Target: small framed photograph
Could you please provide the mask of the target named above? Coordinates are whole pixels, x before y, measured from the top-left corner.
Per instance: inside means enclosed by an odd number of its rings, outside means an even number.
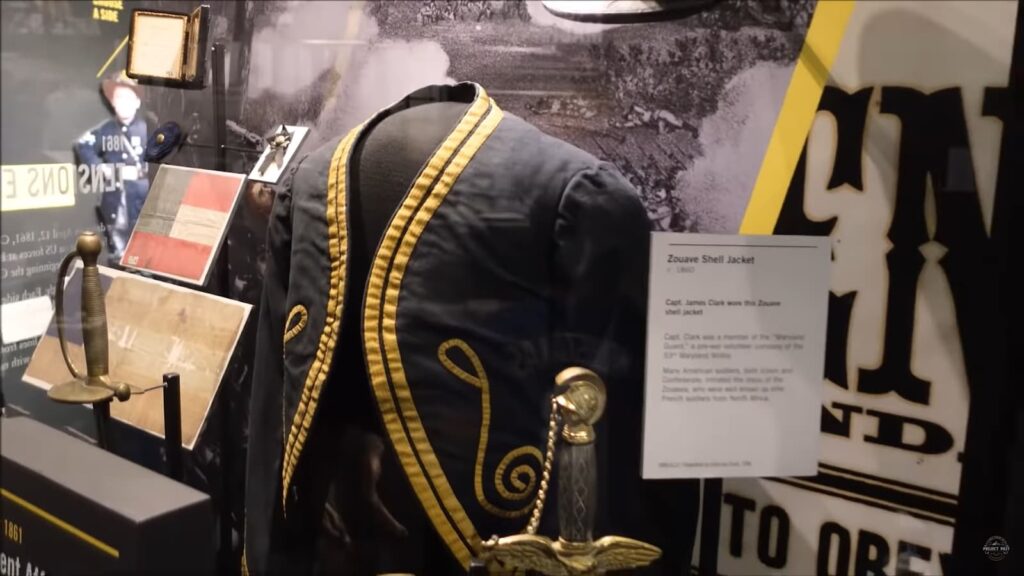
[[[126,75],[143,83],[186,88],[202,88],[205,80],[205,62],[208,31],[208,6],[202,5],[190,14],[140,9],[133,10],[130,25]]]

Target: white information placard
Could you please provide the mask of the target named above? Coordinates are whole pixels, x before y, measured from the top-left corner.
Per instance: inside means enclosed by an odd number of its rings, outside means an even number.
[[[700,234],[656,233],[652,234],[648,316],[643,463],[644,479],[708,477],[797,476],[817,474],[829,283],[830,246],[828,237],[778,236],[736,236]]]
[[[0,305],[0,338],[4,344],[16,342],[40,336],[45,332],[53,313],[53,307],[49,296],[46,295]]]

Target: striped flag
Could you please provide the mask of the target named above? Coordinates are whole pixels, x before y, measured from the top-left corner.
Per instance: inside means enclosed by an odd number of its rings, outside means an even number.
[[[123,266],[201,285],[205,284],[213,260],[222,241],[245,179],[245,175],[165,165],[161,165],[159,169],[121,261]]]

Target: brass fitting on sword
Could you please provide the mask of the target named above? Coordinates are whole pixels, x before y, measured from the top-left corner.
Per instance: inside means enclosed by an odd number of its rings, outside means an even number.
[[[608,571],[634,569],[646,566],[661,556],[661,550],[653,545],[620,536],[606,536],[594,541],[592,535],[597,505],[597,485],[596,434],[594,426],[602,417],[606,403],[606,388],[601,378],[591,370],[580,367],[569,367],[555,377],[556,393],[551,403],[547,453],[545,457],[543,482],[534,505],[534,513],[524,533],[505,537],[495,536],[481,543],[482,559],[491,571],[532,570],[548,576],[585,576],[602,574]],[[547,480],[553,465],[555,448],[554,438],[560,435],[565,444],[559,455],[559,498],[558,515],[560,535],[557,541],[536,534],[543,511]],[[558,435],[559,421],[562,425]]]
[[[560,409],[564,424],[561,435],[566,442],[576,445],[592,444],[596,439],[596,433],[593,427],[602,416],[605,408],[607,394],[604,383],[598,375],[592,371],[581,367],[571,367],[561,371],[555,378],[556,390],[564,390],[554,398]]]

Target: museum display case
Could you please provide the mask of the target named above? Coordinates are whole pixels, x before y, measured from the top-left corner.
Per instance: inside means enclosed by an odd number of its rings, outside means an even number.
[[[1024,537],[1024,405],[1012,365],[1021,310],[1018,275],[1024,119],[1024,15],[1016,2],[818,0],[530,1],[53,0],[0,3],[2,337],[0,563],[2,574],[191,573],[244,574],[785,574],[1018,574]]]

